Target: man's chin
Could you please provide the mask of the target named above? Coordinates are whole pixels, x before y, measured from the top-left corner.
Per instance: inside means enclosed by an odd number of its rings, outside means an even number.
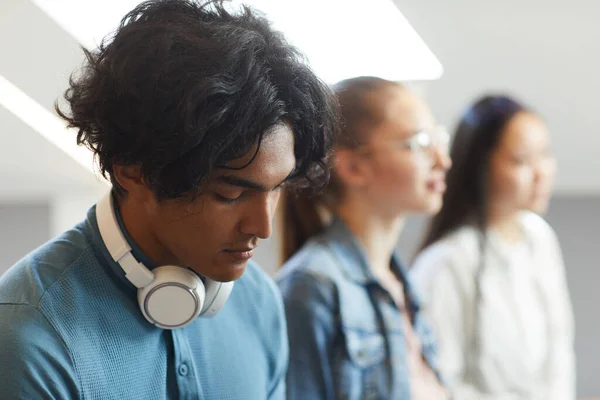
[[[238,279],[242,276],[245,271],[249,261],[244,261],[239,263],[231,264],[229,263],[225,265],[215,265],[209,270],[200,271],[199,269],[195,271],[202,276],[215,281],[220,282],[229,282],[234,281]]]

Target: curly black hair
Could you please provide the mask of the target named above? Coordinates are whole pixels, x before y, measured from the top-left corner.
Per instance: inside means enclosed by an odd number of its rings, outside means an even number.
[[[57,112],[70,126],[78,129],[77,142],[90,148],[95,153],[102,175],[109,176],[117,193],[125,193],[113,176],[113,165],[139,165],[146,183],[158,199],[169,199],[198,194],[203,181],[212,170],[248,153],[276,124],[289,123],[294,133],[296,165],[294,176],[305,182],[315,182],[317,178],[326,176],[325,160],[337,131],[337,103],[329,87],[315,76],[301,53],[287,42],[281,33],[273,29],[264,15],[246,6],[235,12],[227,10],[223,1],[156,0],[143,2],[126,15],[113,35],[104,39],[96,51],[85,51],[86,61],[80,73],[71,76],[69,89],[64,94],[72,112],[67,113],[55,106]]]

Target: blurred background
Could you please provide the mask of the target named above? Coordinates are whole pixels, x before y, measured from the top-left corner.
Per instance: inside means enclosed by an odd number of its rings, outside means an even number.
[[[600,395],[600,381],[596,378],[600,357],[600,319],[595,307],[600,303],[596,287],[600,277],[595,249],[600,243],[600,148],[598,95],[600,82],[595,76],[600,67],[600,29],[597,23],[600,12],[600,2],[589,0],[505,0],[501,2],[474,0],[383,0],[366,2],[327,0],[259,0],[246,2],[263,9],[306,55],[318,74],[330,83],[354,75],[376,75],[389,79],[406,81],[427,100],[440,122],[453,129],[463,107],[484,92],[512,94],[542,114],[550,127],[560,172],[547,219],[557,232],[563,249],[576,319],[576,343],[579,397]],[[54,117],[53,106],[67,86],[69,74],[83,64],[82,45],[91,49],[118,24],[120,18],[138,1],[54,0],[1,0],[0,13],[0,275],[26,253],[83,219],[87,210],[108,188],[94,171],[90,154],[75,147],[75,132],[69,131]],[[422,233],[424,221],[414,217],[408,225],[398,245],[405,260],[409,261]],[[279,263],[277,234],[262,244],[255,258],[269,273],[275,273]]]

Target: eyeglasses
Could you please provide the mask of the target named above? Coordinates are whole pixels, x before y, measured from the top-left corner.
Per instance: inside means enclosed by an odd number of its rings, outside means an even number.
[[[450,135],[445,127],[441,126],[436,126],[435,128],[427,130],[421,130],[416,132],[406,139],[394,139],[383,142],[379,142],[378,144],[372,143],[359,146],[357,150],[368,153],[372,152],[372,150],[381,145],[385,145],[389,144],[396,148],[407,149],[414,153],[428,153],[435,147],[447,152],[450,141]]]

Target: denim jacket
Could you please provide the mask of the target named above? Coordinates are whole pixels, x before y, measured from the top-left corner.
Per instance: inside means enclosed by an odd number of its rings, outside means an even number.
[[[290,348],[290,363],[288,373],[288,400],[346,399],[350,400],[383,399],[410,400],[409,374],[406,359],[406,344],[403,333],[404,328],[401,313],[390,295],[378,282],[368,265],[363,250],[342,221],[336,220],[325,233],[309,242],[285,264],[277,280],[283,294],[286,310]],[[435,342],[429,328],[423,320],[417,297],[398,259],[395,255],[391,264],[407,292],[407,307],[414,316],[414,329],[422,343],[423,356],[437,374]]]

